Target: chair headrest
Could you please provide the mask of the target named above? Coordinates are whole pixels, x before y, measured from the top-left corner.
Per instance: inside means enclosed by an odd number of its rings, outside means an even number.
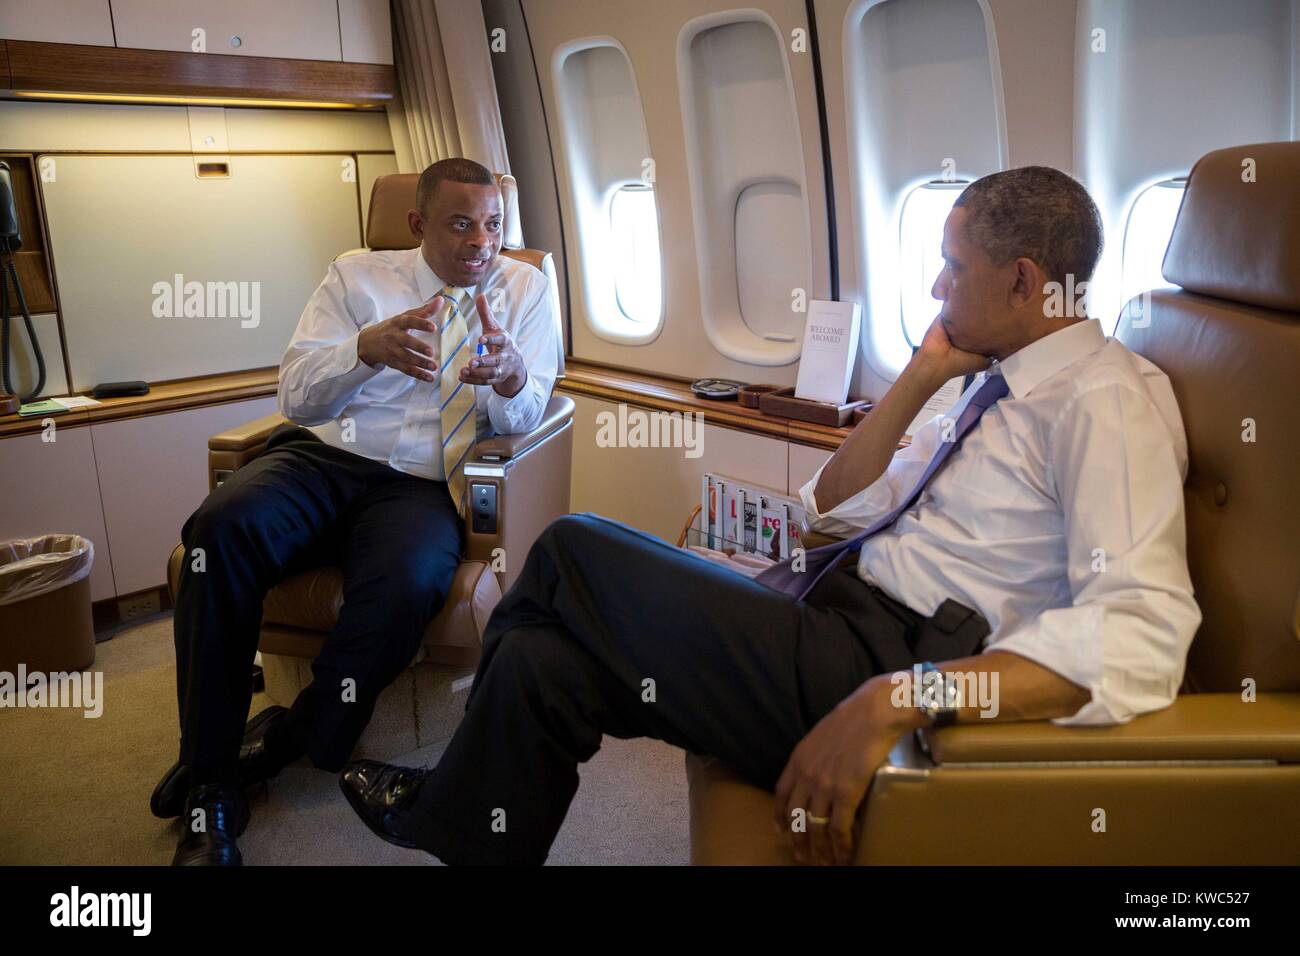
[[[412,249],[419,244],[410,230],[407,215],[414,207],[419,174],[385,174],[377,178],[372,186],[366,233],[366,246],[372,250]],[[496,174],[503,201],[503,215],[502,230],[504,248],[522,248],[523,243],[519,218],[517,181],[510,174]]]
[[[1283,311],[1300,312],[1300,202],[1300,142],[1275,142],[1233,147],[1208,153],[1197,162],[1191,173],[1161,270],[1165,279],[1191,292]]]

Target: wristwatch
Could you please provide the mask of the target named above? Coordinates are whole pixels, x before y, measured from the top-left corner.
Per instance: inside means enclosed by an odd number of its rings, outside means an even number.
[[[927,661],[920,664],[923,686],[917,693],[918,708],[928,719],[931,727],[938,728],[948,726],[956,722],[959,710],[963,704],[960,681],[948,679],[935,663]],[[933,678],[924,676],[932,673],[939,675]],[[937,687],[937,693],[930,690]]]

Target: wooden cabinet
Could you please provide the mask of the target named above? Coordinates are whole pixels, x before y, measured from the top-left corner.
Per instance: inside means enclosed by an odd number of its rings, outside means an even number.
[[[789,450],[787,494],[797,497],[802,488],[831,456],[832,452],[828,450],[790,443]]]
[[[114,580],[117,595],[134,593],[165,583],[166,560],[180,538],[181,527],[208,494],[208,440],[211,435],[275,412],[276,400],[270,397],[91,425],[104,526],[111,542]]]
[[[213,434],[275,412],[274,396],[70,427],[54,416],[52,429],[0,439],[0,540],[72,532],[92,540],[95,550],[91,576],[91,598],[96,601],[138,592],[164,584],[166,563],[185,521],[208,494],[207,440]]]
[[[35,92],[300,101],[378,107],[392,99],[395,82],[388,0],[128,0],[0,0],[0,86],[18,93]]]
[[[74,533],[89,539],[95,548],[90,581],[92,601],[112,598],[115,594],[109,543],[101,506],[90,428],[61,428],[55,415],[52,426],[41,433],[21,435],[0,440],[0,540],[33,537],[53,533]],[[160,569],[167,558],[165,554],[158,559]]]
[[[607,422],[618,420],[619,415],[652,416],[664,413],[629,406],[621,413],[619,404],[571,394],[575,401],[571,507],[574,512],[596,512],[674,542],[694,504],[700,501],[701,479],[706,472],[718,473],[751,482],[757,486],[781,490],[787,485],[788,442],[705,423],[697,434],[699,457],[688,457],[681,447],[625,447],[613,452],[597,440]]]
[[[342,61],[337,0],[277,0],[273,3],[255,0],[111,0],[118,47],[183,52],[315,60]],[[196,30],[202,30],[203,49],[196,49]]]
[[[389,0],[338,0],[338,12],[343,61],[349,62],[393,65],[392,33],[390,18]]]
[[[114,46],[114,37],[109,0],[9,0],[0,0],[0,37],[17,40],[89,45]]]
[[[393,58],[389,0],[248,0],[110,0],[0,0],[0,39],[168,51],[391,65]],[[200,45],[195,31],[202,31]]]

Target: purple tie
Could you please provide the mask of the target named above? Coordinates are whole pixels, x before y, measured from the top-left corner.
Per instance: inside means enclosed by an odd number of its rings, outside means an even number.
[[[952,441],[942,441],[918,482],[905,500],[854,537],[806,551],[804,555],[805,571],[792,571],[793,559],[787,559],[763,571],[754,578],[763,584],[801,600],[813,589],[825,574],[837,566],[845,556],[858,553],[866,539],[893,524],[918,498],[927,484],[952,453],[968,432],[972,430],[985,410],[1009,393],[1005,377],[998,373],[989,377],[975,393],[957,420]]]

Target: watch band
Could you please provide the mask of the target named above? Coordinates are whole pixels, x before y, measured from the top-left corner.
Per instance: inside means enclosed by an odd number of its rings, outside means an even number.
[[[921,675],[936,673],[941,675],[939,682],[942,689],[942,700],[934,703],[924,702],[918,707],[929,721],[931,727],[939,728],[949,726],[956,723],[959,710],[962,704],[960,690],[954,685],[950,685],[943,675],[943,670],[931,661],[921,662],[920,669]]]

